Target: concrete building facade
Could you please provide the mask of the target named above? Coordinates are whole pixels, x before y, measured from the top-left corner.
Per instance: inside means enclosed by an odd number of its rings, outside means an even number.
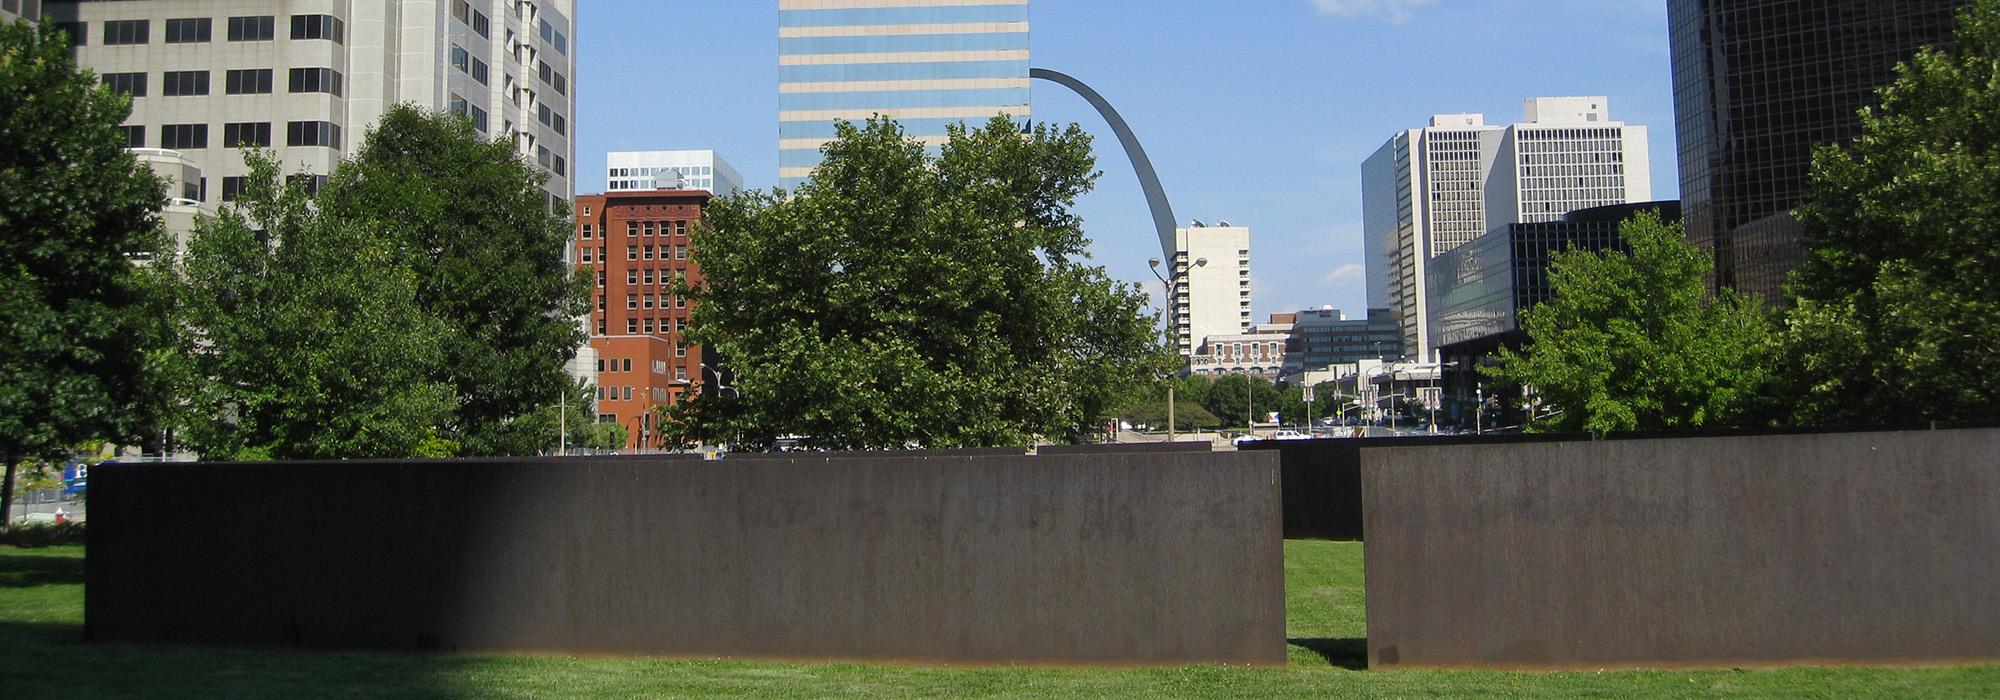
[[[701,274],[690,253],[689,237],[711,195],[705,190],[684,189],[580,195],[574,203],[577,224],[573,255],[578,267],[593,276],[592,304],[589,316],[590,345],[597,353],[598,420],[626,426],[629,449],[657,447],[658,433],[654,408],[678,403],[703,385],[704,361],[702,349],[685,341],[690,305],[686,298],[674,295],[671,288],[676,278],[699,284]]]
[[[643,191],[661,189],[699,189],[722,195],[744,190],[743,180],[739,172],[712,150],[671,150],[673,151],[610,152],[607,159],[607,190],[612,192]]]
[[[976,127],[995,115],[1006,114],[1023,123],[1030,117],[1029,0],[779,0],[779,119],[780,185],[791,191],[805,181],[821,160],[820,147],[834,136],[836,120],[860,122],[878,114],[896,119],[911,137],[933,147],[943,143],[948,125],[966,122]]]
[[[1429,336],[1430,300],[1425,290],[1429,261],[1498,227],[1516,223],[1555,221],[1572,210],[1651,199],[1651,183],[1647,128],[1611,120],[1607,97],[1537,97],[1524,102],[1524,121],[1507,127],[1486,124],[1482,114],[1435,115],[1427,128],[1399,132],[1362,164],[1364,233],[1369,308],[1389,309],[1403,332],[1398,357],[1432,359],[1437,346]]]
[[[1250,228],[1229,225],[1227,221],[1213,227],[1197,221],[1191,227],[1177,229],[1172,298],[1168,304],[1168,321],[1176,340],[1179,357],[1190,362],[1210,337],[1243,335],[1251,331],[1251,315]]]
[[[79,64],[96,72],[107,86],[133,96],[133,111],[126,124],[129,147],[179,150],[206,174],[205,202],[212,205],[234,200],[247,173],[240,148],[251,145],[273,150],[288,173],[322,182],[340,160],[359,148],[366,132],[392,106],[403,103],[465,115],[488,138],[510,140],[521,154],[550,173],[545,186],[553,203],[572,197],[575,0],[389,0],[372,4],[334,0],[129,0],[118,2],[51,0],[43,10],[72,34]]]
[[[1681,188],[1688,238],[1714,255],[1715,287],[1731,287],[1776,303],[1787,275],[1803,261],[1801,232],[1789,213],[1807,193],[1812,151],[1819,146],[1849,141],[1861,133],[1860,110],[1878,104],[1875,91],[1895,80],[1895,65],[1912,57],[1921,46],[1949,43],[1955,29],[1955,12],[1969,3],[1965,0],[1835,0],[1807,3],[1773,0],[1669,0],[1668,5]]]

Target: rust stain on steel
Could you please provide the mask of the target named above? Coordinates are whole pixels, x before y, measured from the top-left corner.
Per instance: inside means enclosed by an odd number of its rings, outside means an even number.
[[[1065,666],[1282,665],[1285,661],[1282,552],[1276,455],[1166,453],[1057,456],[777,457],[714,461],[662,458],[214,465],[129,465],[96,469],[86,604],[88,633],[99,641],[381,649]]]
[[[1766,666],[1808,663],[1941,663],[2000,660],[2000,462],[2000,430],[1969,430],[1369,449],[1362,453],[1370,668],[1464,667],[1517,669]]]

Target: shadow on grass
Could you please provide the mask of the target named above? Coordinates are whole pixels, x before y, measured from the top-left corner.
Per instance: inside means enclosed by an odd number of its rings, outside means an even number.
[[[48,585],[83,584],[85,576],[85,563],[83,557],[0,555],[0,588],[28,588]]]
[[[1287,640],[1288,644],[1302,648],[1317,654],[1331,666],[1360,671],[1368,669],[1367,639],[1363,638],[1292,638]]]

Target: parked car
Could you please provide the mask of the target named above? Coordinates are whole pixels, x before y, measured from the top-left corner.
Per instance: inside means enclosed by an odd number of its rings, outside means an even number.
[[[1240,446],[1249,442],[1253,442],[1261,440],[1273,440],[1277,441],[1294,440],[1309,440],[1313,437],[1296,430],[1282,429],[1273,432],[1269,437],[1261,438],[1253,434],[1235,438],[1231,443]]]

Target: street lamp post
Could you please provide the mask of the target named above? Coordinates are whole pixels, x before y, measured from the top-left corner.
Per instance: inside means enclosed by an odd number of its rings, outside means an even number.
[[[1177,321],[1171,311],[1174,302],[1173,283],[1181,279],[1187,271],[1175,270],[1171,278],[1161,275],[1158,269],[1162,260],[1153,257],[1149,262],[1149,267],[1163,285],[1162,307],[1167,311],[1165,329],[1169,347],[1174,349],[1176,357],[1179,357],[1178,348]],[[1174,380],[1178,378],[1179,372],[1175,371],[1175,378],[1169,379],[1167,395],[1167,435],[1169,444],[1176,442],[1176,402]],[[1203,267],[1209,261],[1205,258],[1200,258],[1193,262],[1193,267]]]
[[[1483,435],[1483,411],[1485,403],[1483,393],[1483,386],[1476,388],[1475,421],[1475,435]]]

